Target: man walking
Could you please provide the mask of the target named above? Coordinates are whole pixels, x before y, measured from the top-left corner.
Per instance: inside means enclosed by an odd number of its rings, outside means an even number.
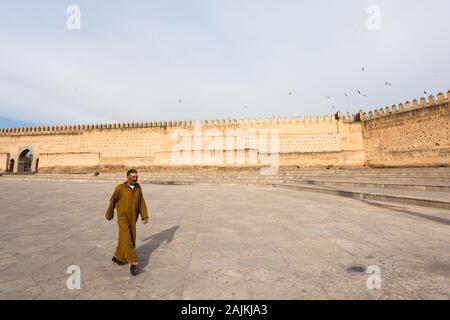
[[[112,261],[120,265],[129,264],[131,274],[136,275],[139,271],[138,266],[138,259],[135,248],[136,238],[136,224],[139,214],[144,224],[148,223],[148,213],[141,187],[137,182],[138,176],[136,169],[131,169],[127,171],[127,181],[116,186],[115,190],[110,199],[110,203],[105,215],[107,220],[112,220],[114,216],[114,209],[117,208],[117,221],[119,229],[119,235],[118,244],[114,255]]]

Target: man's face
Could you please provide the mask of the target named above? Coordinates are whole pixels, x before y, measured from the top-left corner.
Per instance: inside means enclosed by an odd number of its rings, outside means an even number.
[[[127,177],[128,183],[129,185],[133,185],[137,182],[138,178],[138,174],[136,173],[130,173]]]

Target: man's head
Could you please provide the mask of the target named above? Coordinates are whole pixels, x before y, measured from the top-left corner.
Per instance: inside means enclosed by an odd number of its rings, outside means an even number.
[[[138,175],[136,170],[134,169],[129,169],[127,172],[127,181],[129,185],[133,185],[137,182],[138,178]]]

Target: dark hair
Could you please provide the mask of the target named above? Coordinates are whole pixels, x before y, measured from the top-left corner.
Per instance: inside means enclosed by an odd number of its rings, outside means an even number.
[[[138,172],[134,169],[129,169],[127,172],[127,176],[128,176],[132,173],[136,173]]]

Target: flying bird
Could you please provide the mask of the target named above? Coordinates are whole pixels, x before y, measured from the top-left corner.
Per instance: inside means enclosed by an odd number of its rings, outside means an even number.
[[[366,71],[365,70],[364,66],[363,68],[362,66],[362,72]]]
[[[427,95],[427,93],[428,92],[424,91],[424,94]]]
[[[327,99],[330,99],[329,95],[328,97],[327,95]]]
[[[392,88],[392,84],[386,81],[385,84],[387,86],[391,86]]]
[[[293,95],[291,94],[293,93],[289,92],[289,96]]]
[[[347,97],[348,96],[347,93],[345,93],[343,94]]]
[[[359,93],[357,94],[361,94],[360,90],[356,91]]]
[[[180,104],[182,100],[182,99],[180,97],[179,102]]]

